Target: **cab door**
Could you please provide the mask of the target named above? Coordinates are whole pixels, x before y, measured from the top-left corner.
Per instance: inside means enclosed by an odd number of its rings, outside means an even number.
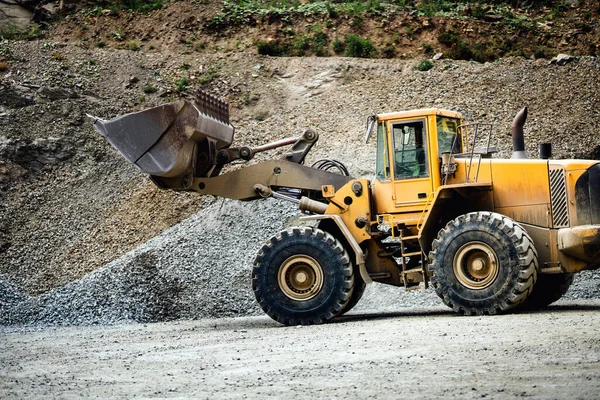
[[[405,120],[387,122],[387,128],[392,145],[391,163],[393,190],[396,212],[421,212],[426,205],[428,197],[433,191],[433,186],[431,176],[431,170],[427,126],[427,118],[416,118]]]

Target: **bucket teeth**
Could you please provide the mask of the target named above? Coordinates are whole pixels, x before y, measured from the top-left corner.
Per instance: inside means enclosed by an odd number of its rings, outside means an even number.
[[[207,116],[217,120],[226,124],[229,124],[229,109],[228,102],[222,99],[215,96],[209,94],[203,91],[200,91],[197,96],[196,100],[194,104],[198,110]]]

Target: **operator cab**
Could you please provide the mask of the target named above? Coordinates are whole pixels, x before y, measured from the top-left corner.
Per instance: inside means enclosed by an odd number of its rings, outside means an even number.
[[[405,214],[407,221],[418,217],[435,191],[441,184],[440,167],[443,153],[463,153],[464,139],[456,129],[461,125],[461,115],[455,112],[436,109],[424,109],[395,113],[376,115],[377,133],[377,150],[376,177],[372,184],[378,214]]]

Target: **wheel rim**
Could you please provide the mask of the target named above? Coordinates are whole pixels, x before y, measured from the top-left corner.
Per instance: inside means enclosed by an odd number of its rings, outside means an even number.
[[[457,252],[454,258],[453,266],[455,275],[461,284],[470,289],[483,289],[491,285],[498,275],[499,270],[498,265],[498,260],[496,254],[492,248],[486,244],[481,242],[471,242],[462,246]]]
[[[283,262],[278,271],[278,280],[279,286],[285,295],[293,300],[304,301],[308,300],[316,296],[323,286],[323,271],[319,263],[311,257],[304,255],[294,255]]]

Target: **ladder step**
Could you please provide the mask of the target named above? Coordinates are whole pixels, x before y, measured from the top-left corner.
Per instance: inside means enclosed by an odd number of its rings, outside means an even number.
[[[412,268],[414,269],[409,269],[402,272],[405,274],[410,274],[419,273],[423,273],[423,269],[421,268]]]
[[[401,253],[402,255],[403,256],[408,257],[413,256],[420,255],[422,254],[419,250],[419,252]]]
[[[413,235],[415,236],[401,236],[402,240],[414,240],[418,239],[418,235]]]
[[[425,289],[428,287],[422,283],[424,282],[418,282],[415,284],[410,284],[407,286],[405,286],[405,290],[408,291],[410,290]]]
[[[370,272],[369,277],[374,280],[377,279],[386,279],[391,277],[391,274],[386,272],[381,272],[377,273],[371,273]]]

